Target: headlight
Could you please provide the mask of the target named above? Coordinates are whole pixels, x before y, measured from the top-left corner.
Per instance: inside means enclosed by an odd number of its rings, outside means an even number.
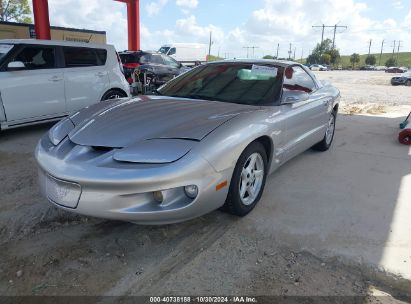
[[[50,140],[56,147],[75,127],[75,126],[71,120],[67,118],[59,122],[51,128],[48,134]]]
[[[185,192],[188,197],[193,199],[197,197],[198,193],[198,187],[195,185],[187,185],[189,186],[185,186],[184,189]]]

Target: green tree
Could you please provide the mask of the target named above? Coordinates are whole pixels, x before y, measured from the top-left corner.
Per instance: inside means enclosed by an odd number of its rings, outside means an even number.
[[[265,59],[276,59],[276,57],[274,56],[268,55],[266,55],[262,58]]]
[[[371,66],[375,65],[377,60],[375,55],[368,55],[365,60],[365,62],[367,65],[371,65]]]
[[[321,57],[321,61],[324,65],[325,64],[329,65],[331,62],[331,55],[327,53],[324,53]]]
[[[11,21],[25,23],[32,23],[31,14],[31,9],[29,5],[28,0],[0,0],[0,21]]]
[[[209,55],[207,58],[208,63],[209,62],[214,61],[219,61],[224,59],[224,58],[213,55]]]
[[[331,58],[331,64],[335,65],[340,63],[341,59],[340,53],[339,50],[334,48],[334,49],[331,50],[326,53],[330,54]]]
[[[353,68],[356,67],[354,66],[360,62],[360,55],[356,53],[353,53],[350,57],[350,61],[352,65]]]
[[[390,58],[386,61],[385,65],[388,67],[396,66],[397,64],[396,60],[392,57]]]
[[[318,43],[317,45],[309,56],[308,55],[307,62],[309,64],[316,64],[320,63],[331,64],[337,64],[340,60],[340,54],[338,49],[334,48],[333,49],[333,44],[331,39],[325,39],[322,43]],[[327,58],[328,63],[323,60]],[[328,56],[322,57],[326,54],[330,55]]]

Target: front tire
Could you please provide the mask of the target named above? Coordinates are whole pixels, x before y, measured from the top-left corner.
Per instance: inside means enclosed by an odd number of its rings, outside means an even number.
[[[229,191],[225,205],[223,209],[234,215],[240,216],[244,216],[251,212],[262,196],[266,180],[268,163],[267,159],[267,155],[263,145],[258,142],[253,142],[244,150],[239,159],[234,170],[230,185]]]
[[[314,150],[321,151],[327,151],[330,147],[333,141],[335,132],[336,112],[337,111],[332,111],[327,126],[326,132],[323,139],[313,147]]]

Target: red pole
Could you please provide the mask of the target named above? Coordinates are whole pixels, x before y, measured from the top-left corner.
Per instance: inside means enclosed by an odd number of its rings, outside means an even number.
[[[36,38],[39,39],[51,40],[50,27],[49,17],[48,4],[48,0],[32,0],[33,6],[33,11],[34,15],[35,25]]]
[[[140,50],[140,27],[139,0],[114,0],[116,1],[123,2],[127,4],[128,26],[128,49],[132,51],[135,51]]]

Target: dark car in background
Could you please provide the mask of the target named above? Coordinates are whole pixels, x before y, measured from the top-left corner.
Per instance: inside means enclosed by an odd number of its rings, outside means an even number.
[[[411,86],[411,72],[407,72],[405,73],[404,73],[399,76],[393,77],[391,80],[391,84],[394,86],[403,85],[407,86]]]
[[[398,67],[390,67],[386,69],[385,72],[388,73],[404,73],[408,70],[406,68]]]
[[[180,74],[180,70],[182,65],[169,56],[161,54],[155,52],[137,51],[125,51],[119,53],[123,66],[125,76],[127,80],[130,84],[133,82],[132,78],[132,74],[136,68],[143,67],[148,70],[152,71],[156,76],[158,80],[165,83]]]

